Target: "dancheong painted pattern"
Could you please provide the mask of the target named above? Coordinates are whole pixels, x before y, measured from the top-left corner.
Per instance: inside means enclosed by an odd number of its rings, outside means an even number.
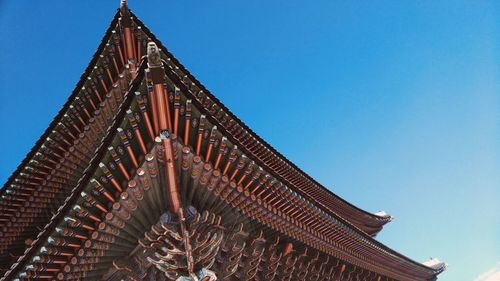
[[[0,191],[0,276],[5,280],[229,280],[433,280],[447,265],[438,262],[429,267],[413,261],[372,239],[392,217],[385,214],[371,214],[352,205],[329,191],[298,168],[258,136],[232,113],[178,62],[122,1],[120,7],[93,58],[67,102],[29,153]]]

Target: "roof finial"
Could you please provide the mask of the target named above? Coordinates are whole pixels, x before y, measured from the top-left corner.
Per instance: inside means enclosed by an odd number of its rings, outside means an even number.
[[[126,18],[130,17],[129,8],[128,10],[127,1],[125,0],[121,0],[120,3],[120,8],[119,6],[121,16]]]
[[[127,1],[125,0],[121,0],[120,3],[120,9],[127,8]]]

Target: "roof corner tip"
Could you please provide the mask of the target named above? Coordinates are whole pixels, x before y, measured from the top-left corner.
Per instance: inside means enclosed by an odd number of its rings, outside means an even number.
[[[387,220],[389,222],[393,220],[394,218],[394,217],[390,215],[386,212],[382,210],[374,213],[373,213],[374,215]]]
[[[431,257],[430,259],[422,263],[424,265],[435,270],[439,273],[440,273],[446,269],[447,267],[448,269],[448,263],[440,261],[438,258],[433,258]]]

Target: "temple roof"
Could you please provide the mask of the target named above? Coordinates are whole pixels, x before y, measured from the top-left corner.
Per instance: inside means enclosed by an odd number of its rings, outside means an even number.
[[[186,107],[192,103],[194,120],[206,120],[205,126],[212,126],[205,140],[222,140],[246,167],[244,172],[238,168],[233,174],[242,176],[237,185],[245,182],[245,174],[273,179],[261,204],[283,220],[284,229],[256,217],[249,225],[261,224],[320,251],[395,279],[408,280],[431,280],[447,266],[436,259],[422,265],[398,253],[372,238],[393,218],[384,212],[369,213],[353,205],[331,192],[304,172],[256,134],[227,108],[190,73],[125,5],[123,0],[121,8],[114,18],[93,58],[68,100],[41,137],[0,191],[2,235],[6,240],[0,246],[0,257],[5,258],[1,265],[12,264],[11,270],[7,271],[6,277],[11,278],[20,272],[33,268],[29,261],[55,243],[54,237],[65,227],[66,219],[85,198],[90,198],[88,190],[95,187],[98,173],[110,174],[106,163],[116,157],[113,146],[121,139],[127,138],[122,127],[131,126],[131,112],[139,110],[141,91],[146,91],[146,84],[163,75],[167,78],[169,87],[173,87],[177,98],[186,102]],[[120,49],[120,44],[127,45],[127,36],[121,38],[117,35],[120,31],[119,23],[123,24],[123,14],[131,15],[127,26],[134,26],[136,39],[141,42],[153,42],[148,45],[136,44],[139,50],[124,48],[127,53]],[[22,212],[33,206],[41,212],[53,214],[36,217],[27,216]],[[44,163],[55,163],[61,172],[51,172],[46,175],[40,172],[49,170]],[[42,188],[53,190],[53,198],[39,198]],[[327,241],[334,241],[339,234],[345,242],[345,246],[329,245]],[[20,250],[24,251],[15,263],[8,256]],[[63,143],[67,136],[74,137],[74,143],[66,147]],[[288,206],[272,207],[271,202],[288,202]],[[285,211],[296,210],[293,214],[304,212],[304,216],[288,216]],[[296,236],[293,229],[306,223],[305,230],[299,227],[297,231],[304,234]],[[93,142],[100,145],[87,144],[87,134],[93,135]],[[58,157],[71,160],[58,164],[53,160]],[[142,56],[142,62],[133,61],[143,55],[148,47],[149,57]],[[141,146],[143,153],[150,152],[150,144]],[[210,163],[210,148],[207,152],[205,161]],[[63,178],[70,185],[61,187],[60,183]],[[37,233],[32,226],[37,226],[40,231],[37,237],[32,236]],[[112,183],[121,192],[123,187],[118,183]],[[75,169],[72,173],[64,174],[67,169]],[[161,56],[155,56],[157,45]],[[112,195],[101,193],[113,201]],[[96,127],[96,134],[87,128]],[[247,187],[258,181],[248,181]],[[90,113],[86,110],[92,107],[95,111]],[[247,210],[242,207],[241,212],[246,215]],[[76,162],[74,155],[82,158]],[[62,205],[53,206],[56,201]]]

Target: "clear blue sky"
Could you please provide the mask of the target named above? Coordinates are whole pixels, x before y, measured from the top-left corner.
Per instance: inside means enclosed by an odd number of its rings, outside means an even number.
[[[423,261],[431,256],[443,259],[451,265],[440,279],[450,281],[471,280],[500,261],[499,106],[499,5],[491,1],[338,1],[190,1],[129,1],[130,7],[184,65],[237,115],[260,135],[300,167],[337,194],[368,211],[386,210],[396,218],[376,238],[417,261]],[[0,1],[0,115],[2,136],[0,140],[0,181],[4,182],[24,157],[66,100],[94,52],[120,1]]]

